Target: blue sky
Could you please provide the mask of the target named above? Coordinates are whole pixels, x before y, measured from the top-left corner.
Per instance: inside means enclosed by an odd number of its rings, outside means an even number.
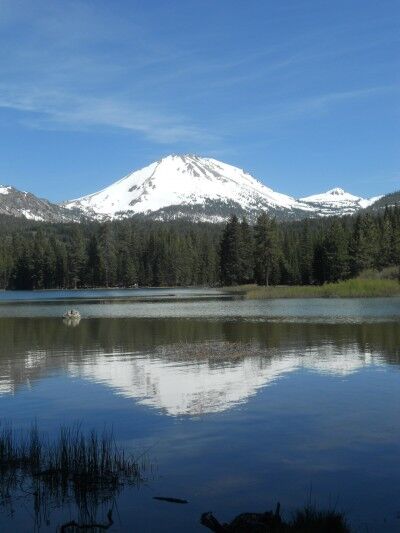
[[[276,190],[296,196],[318,193],[338,185],[364,197],[400,189],[400,76],[400,3],[396,0],[162,0],[0,0],[0,182],[58,201],[93,192],[128,173],[170,153],[194,153],[211,156],[245,169]]]

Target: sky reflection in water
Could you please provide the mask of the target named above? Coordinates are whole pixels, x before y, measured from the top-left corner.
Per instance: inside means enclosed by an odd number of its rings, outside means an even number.
[[[399,376],[400,348],[400,300],[346,300],[335,310],[332,301],[230,302],[225,301],[158,303],[81,304],[82,314],[88,316],[75,328],[67,328],[58,317],[60,307],[52,305],[29,306],[32,318],[0,318],[0,409],[18,427],[25,427],[36,417],[41,428],[51,432],[61,424],[81,420],[84,425],[101,429],[106,424],[112,425],[122,445],[132,451],[147,449],[157,464],[157,475],[140,491],[127,490],[118,498],[119,531],[127,531],[133,521],[139,531],[204,531],[198,523],[199,513],[211,509],[224,520],[242,511],[270,509],[279,499],[287,512],[307,501],[309,491],[322,506],[335,505],[346,512],[359,531],[366,523],[371,531],[395,531],[399,526],[400,499],[396,501],[394,490],[400,480]],[[22,509],[11,522],[0,513],[0,521],[17,531],[25,531],[29,515]],[[191,504],[179,508],[151,499],[158,494],[187,498]],[[49,531],[73,511],[54,512]],[[115,318],[101,318],[108,313]]]

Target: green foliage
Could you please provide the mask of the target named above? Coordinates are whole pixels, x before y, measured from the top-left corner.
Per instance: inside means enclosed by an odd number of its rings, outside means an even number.
[[[325,281],[335,282],[346,278],[350,275],[349,260],[349,240],[342,222],[341,220],[335,219],[329,229],[323,244],[324,252],[324,259],[326,263],[325,274]]]
[[[242,279],[241,275],[243,256],[242,249],[243,241],[241,228],[237,217],[234,214],[226,225],[221,239],[220,252],[220,258],[221,280],[224,285],[234,285],[240,283]]]
[[[355,297],[359,298],[368,297],[387,297],[400,295],[400,284],[398,280],[388,279],[370,279],[357,278],[333,283],[327,283],[323,285],[310,285],[276,286],[262,287],[254,285],[241,286],[235,287],[234,291],[250,299],[296,298],[328,298]]]
[[[255,256],[255,278],[258,284],[268,286],[272,277],[277,278],[277,273],[280,249],[278,241],[278,232],[275,220],[270,218],[266,213],[262,213],[257,219],[254,231],[255,233],[255,246],[254,250]]]
[[[393,207],[377,212],[364,212],[355,217],[333,218],[281,223],[261,212],[254,227],[233,215],[226,225],[187,222],[183,220],[160,222],[135,219],[103,223],[59,224],[42,223],[0,216],[0,289],[35,289],[144,286],[233,285],[257,283],[261,285],[321,285],[345,280],[369,269],[382,270],[386,268],[398,269],[400,265],[400,207]]]
[[[214,285],[220,282],[219,245],[222,226],[206,224],[189,224],[181,221],[166,223],[136,220],[115,221],[111,223],[51,224],[17,220],[11,217],[0,217],[0,289],[44,289],[67,288],[104,287],[158,286]]]

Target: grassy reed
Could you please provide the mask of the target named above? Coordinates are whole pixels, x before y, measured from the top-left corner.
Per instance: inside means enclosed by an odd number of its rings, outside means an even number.
[[[85,434],[78,424],[70,428],[62,427],[54,439],[50,440],[42,436],[35,425],[26,433],[16,431],[10,426],[0,427],[0,505],[12,515],[15,502],[26,498],[32,499],[36,522],[47,521],[51,510],[62,506],[67,503],[75,503],[82,521],[94,522],[100,505],[111,504],[115,498],[126,485],[138,485],[143,481],[142,474],[145,468],[144,459],[140,464],[117,447],[111,432],[104,431],[100,436],[95,430]]]
[[[71,428],[62,427],[54,441],[50,441],[41,436],[36,426],[33,426],[25,437],[15,432],[11,426],[5,427],[0,431],[0,472],[12,469],[20,469],[36,477],[45,477],[55,482],[72,482],[87,485],[111,485],[123,482],[136,482],[140,476],[139,466],[132,458],[125,456],[124,452],[117,448],[111,432],[104,432],[100,437],[94,430],[85,435],[78,425]]]
[[[237,294],[249,299],[297,298],[337,298],[390,297],[400,295],[400,284],[397,280],[389,279],[370,279],[357,278],[335,283],[329,283],[319,286],[271,286],[267,287],[252,285],[232,287],[225,289],[233,294]]]
[[[287,530],[289,532],[306,533],[319,533],[323,532],[342,533],[348,533],[350,530],[345,517],[342,513],[334,510],[320,510],[312,505],[308,505],[301,510],[297,510],[293,518],[289,523]]]
[[[391,267],[386,267],[380,270],[372,269],[367,269],[362,271],[358,276],[359,278],[366,279],[386,279],[399,280],[400,274],[400,266],[389,266]]]
[[[261,531],[279,533],[350,533],[350,529],[343,513],[338,512],[335,510],[320,510],[314,505],[309,504],[300,510],[296,511],[292,519],[288,521],[283,519],[280,513],[280,505],[278,502],[275,512],[269,511],[262,513],[243,513],[234,518],[230,523],[221,524],[213,515],[211,512],[203,513],[200,520],[201,524],[210,530],[219,533],[224,531],[232,533],[257,533]]]

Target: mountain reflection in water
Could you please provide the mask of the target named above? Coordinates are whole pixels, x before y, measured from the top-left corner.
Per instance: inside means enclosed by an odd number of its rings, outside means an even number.
[[[161,410],[170,416],[195,415],[224,411],[256,394],[259,389],[296,370],[303,369],[314,372],[345,376],[369,365],[400,364],[400,329],[397,322],[361,323],[357,324],[335,323],[328,324],[256,321],[234,321],[162,318],[156,320],[139,318],[83,320],[78,328],[67,328],[60,320],[53,318],[0,318],[0,395],[15,392],[19,386],[57,373],[101,383],[116,393],[144,405]]]
[[[336,505],[345,512],[356,531],[397,531],[399,503],[393,496],[393,486],[399,485],[399,427],[400,299],[283,301],[202,301],[193,302],[77,304],[83,318],[77,328],[64,325],[61,318],[65,304],[1,304],[0,323],[0,405],[4,418],[11,421],[18,430],[28,429],[33,421],[52,437],[61,426],[77,422],[101,432],[105,426],[114,428],[118,445],[135,456],[150,449],[150,460],[156,463],[156,473],[145,488],[125,488],[116,498],[115,527],[121,531],[149,531],[183,533],[205,531],[198,521],[202,512],[212,509],[224,520],[248,510],[262,511],[273,507],[278,499],[288,514],[304,504],[312,485],[313,499],[322,506]],[[32,511],[16,501],[17,512],[10,518],[0,512],[0,531],[29,531]],[[80,518],[80,509],[64,506],[51,515],[51,525],[42,524],[41,531],[54,531],[54,525]],[[177,507],[152,499],[157,495],[188,499],[190,505]],[[105,524],[108,508],[93,513]]]

